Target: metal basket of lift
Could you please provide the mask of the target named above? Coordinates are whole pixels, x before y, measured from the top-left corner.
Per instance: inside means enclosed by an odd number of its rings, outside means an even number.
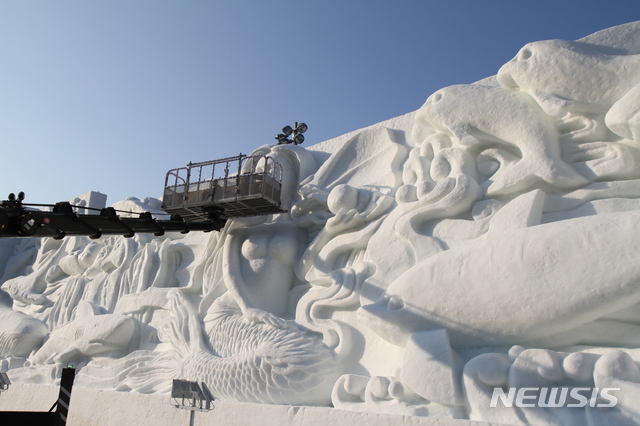
[[[280,213],[285,212],[281,208],[281,192],[283,172],[282,166],[269,156],[263,155],[248,156],[240,154],[240,156],[198,163],[190,163],[185,167],[170,170],[166,176],[163,198],[164,210],[170,214],[179,214],[185,221],[208,220],[221,215],[228,218]]]

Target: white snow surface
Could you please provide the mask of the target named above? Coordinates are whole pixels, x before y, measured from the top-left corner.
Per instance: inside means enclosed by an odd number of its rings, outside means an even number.
[[[601,31],[577,41],[549,40],[529,43],[495,75],[471,85],[448,86],[431,95],[419,110],[307,148],[290,145],[263,146],[254,153],[273,157],[283,168],[282,205],[288,213],[230,220],[221,232],[125,237],[0,240],[0,367],[14,383],[0,398],[0,410],[46,410],[53,402],[62,367],[73,363],[77,372],[69,420],[71,425],[160,424],[186,422],[189,414],[168,403],[173,378],[204,383],[216,399],[213,412],[197,413],[197,424],[326,424],[479,424],[620,425],[640,422],[640,218],[640,21]],[[114,204],[118,210],[149,211],[161,218],[160,200],[131,198]],[[517,394],[529,387],[528,404],[490,407],[494,391]],[[546,406],[542,391],[558,390],[557,406]],[[76,198],[89,206],[102,199],[102,194],[88,193]],[[615,404],[600,391],[609,387]]]

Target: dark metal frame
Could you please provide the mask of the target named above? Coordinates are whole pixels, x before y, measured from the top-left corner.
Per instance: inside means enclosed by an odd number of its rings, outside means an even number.
[[[32,412],[6,411],[0,412],[0,424],[5,425],[27,425],[50,426],[65,426],[67,422],[67,418],[72,391],[75,375],[75,368],[69,366],[62,369],[59,395],[58,399],[53,405],[48,412]],[[55,407],[56,411],[53,411]]]
[[[180,217],[173,217],[169,220],[159,220],[154,218],[150,212],[139,213],[137,217],[119,217],[117,211],[111,207],[101,209],[100,214],[90,215],[78,214],[74,212],[74,207],[67,202],[56,203],[52,211],[28,210],[17,200],[1,201],[0,208],[0,238],[27,237],[52,237],[59,240],[67,236],[88,236],[93,239],[108,235],[122,235],[126,237],[132,237],[137,233],[152,233],[157,236],[161,236],[166,232],[176,232],[187,233],[191,231],[219,231],[225,226],[226,218],[220,217],[210,218],[205,221],[196,221],[186,222]]]

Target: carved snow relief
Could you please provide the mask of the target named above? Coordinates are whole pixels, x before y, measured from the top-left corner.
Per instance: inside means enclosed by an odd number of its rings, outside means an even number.
[[[15,382],[50,383],[64,365],[72,362],[78,370],[77,386],[148,393],[167,392],[174,378],[205,382],[216,398],[257,403],[330,406],[351,411],[456,418],[514,424],[624,424],[640,421],[640,192],[640,22],[599,32],[576,42],[554,40],[529,43],[493,77],[475,84],[450,86],[430,95],[419,111],[308,149],[289,145],[260,147],[255,153],[273,156],[283,167],[283,214],[231,220],[220,233],[152,236],[1,241],[0,366]],[[159,200],[127,200],[127,209],[145,209],[159,215]]]

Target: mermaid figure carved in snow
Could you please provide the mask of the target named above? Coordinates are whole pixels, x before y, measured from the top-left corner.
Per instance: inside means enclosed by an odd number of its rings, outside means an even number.
[[[288,214],[235,220],[223,232],[222,256],[218,256],[218,266],[224,293],[215,299],[209,307],[201,304],[200,311],[204,316],[204,325],[182,290],[171,291],[170,301],[171,319],[158,335],[162,341],[171,342],[182,359],[180,377],[205,382],[215,397],[230,400],[265,403],[317,405],[329,405],[332,385],[338,377],[334,352],[324,344],[319,336],[300,329],[293,321],[285,320],[293,315],[289,302],[289,294],[295,281],[294,266],[306,241],[306,232],[296,227]],[[300,175],[311,169],[308,163],[313,160],[303,149],[295,147],[274,147],[271,153],[286,170],[283,183],[283,209],[289,209],[291,197],[296,193]],[[209,293],[220,294],[220,290],[214,286]]]

